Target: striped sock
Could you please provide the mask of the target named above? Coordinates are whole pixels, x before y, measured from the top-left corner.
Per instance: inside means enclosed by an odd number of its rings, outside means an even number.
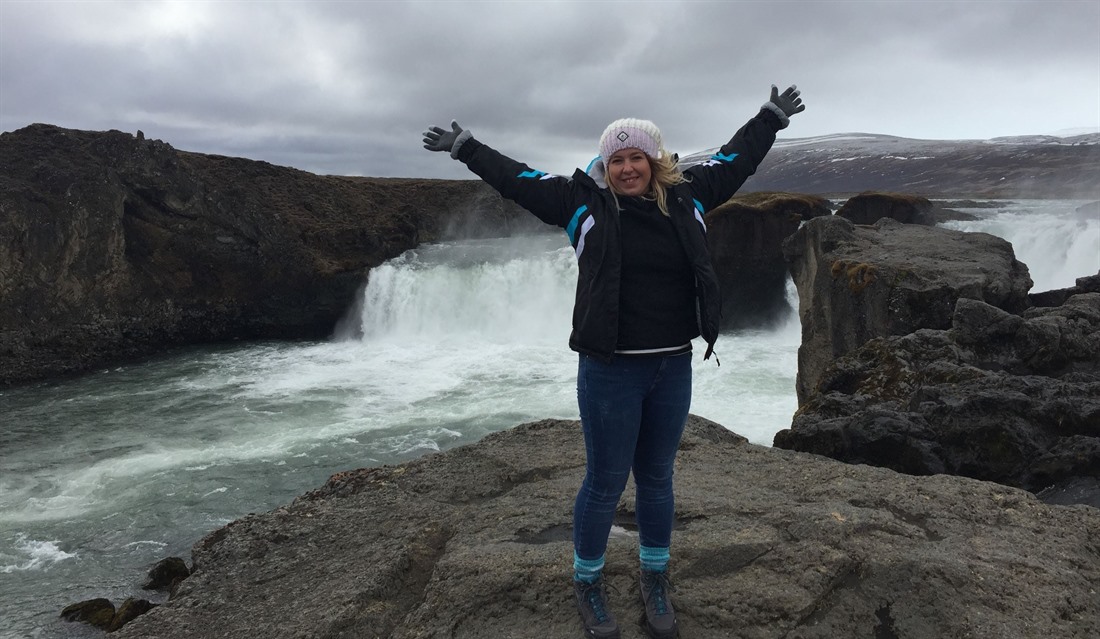
[[[670,557],[670,551],[668,547],[654,547],[640,546],[639,555],[641,566],[644,570],[655,572],[666,572]]]
[[[574,580],[589,583],[594,583],[600,577],[605,561],[605,555],[593,560],[584,560],[574,551]]]

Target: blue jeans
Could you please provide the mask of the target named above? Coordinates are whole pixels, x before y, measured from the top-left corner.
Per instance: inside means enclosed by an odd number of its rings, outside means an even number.
[[[666,357],[616,357],[610,364],[586,355],[580,354],[577,383],[578,400],[586,450],[586,474],[575,501],[573,535],[576,554],[583,559],[598,559],[604,555],[617,504],[632,470],[636,487],[636,514],[641,546],[669,548],[674,514],[673,465],[690,406],[692,373],[690,353]]]

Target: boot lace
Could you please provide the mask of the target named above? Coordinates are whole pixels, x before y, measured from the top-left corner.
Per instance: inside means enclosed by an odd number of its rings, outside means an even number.
[[[591,609],[598,623],[605,623],[609,618],[606,608],[606,597],[605,586],[601,580],[584,586],[582,590],[582,596],[584,600]]]
[[[647,602],[652,604],[655,615],[664,615],[668,613],[667,598],[667,593],[669,585],[667,573],[647,573],[645,577],[649,590],[649,594],[647,598]]]

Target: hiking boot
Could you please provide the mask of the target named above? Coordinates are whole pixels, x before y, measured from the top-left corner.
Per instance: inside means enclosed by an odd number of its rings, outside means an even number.
[[[593,639],[619,639],[620,635],[619,627],[614,616],[610,611],[607,604],[607,595],[605,586],[602,577],[591,583],[574,580],[574,591],[578,609],[584,625],[585,637]]]
[[[672,639],[677,636],[678,628],[674,610],[669,597],[670,584],[667,572],[655,572],[642,569],[640,573],[640,592],[645,608],[645,628],[650,637],[657,639]]]

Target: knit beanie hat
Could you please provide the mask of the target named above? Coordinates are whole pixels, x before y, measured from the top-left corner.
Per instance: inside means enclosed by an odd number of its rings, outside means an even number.
[[[624,118],[612,122],[605,130],[600,138],[599,147],[600,155],[606,163],[615,152],[628,148],[637,148],[653,159],[660,159],[663,152],[663,144],[660,131],[652,121],[630,118]]]

